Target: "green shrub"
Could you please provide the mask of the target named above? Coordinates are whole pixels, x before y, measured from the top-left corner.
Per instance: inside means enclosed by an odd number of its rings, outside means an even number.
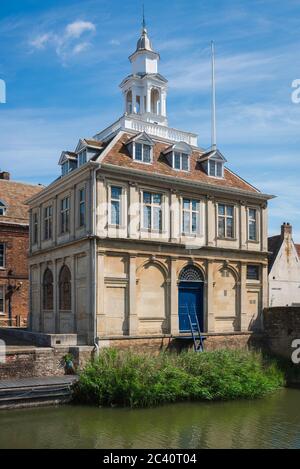
[[[250,399],[261,397],[276,390],[284,385],[284,376],[274,361],[265,358],[260,354],[252,352],[223,350],[210,352],[196,353],[191,351],[178,354],[163,353],[157,356],[144,355],[130,352],[120,352],[114,349],[104,349],[95,361],[89,363],[82,372],[79,379],[74,388],[74,401],[102,406],[118,406],[141,407],[153,406],[164,403],[192,400],[211,400]]]

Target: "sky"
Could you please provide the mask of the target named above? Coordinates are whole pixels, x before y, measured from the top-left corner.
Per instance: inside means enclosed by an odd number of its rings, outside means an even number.
[[[161,54],[160,73],[170,80],[167,105],[169,126],[197,133],[199,137],[199,147],[208,148],[210,144],[210,41],[215,40],[216,58],[217,109],[217,146],[227,159],[229,168],[264,192],[278,196],[269,203],[269,235],[278,234],[283,221],[293,224],[293,239],[300,243],[300,103],[292,103],[292,82],[300,77],[300,0],[253,0],[249,1],[225,0],[144,0],[148,32],[154,47]],[[31,183],[47,184],[59,175],[58,159],[62,150],[74,150],[80,138],[92,136],[118,119],[125,112],[119,84],[131,71],[128,57],[135,49],[141,28],[142,0],[71,0],[1,0],[0,35],[0,79],[5,81],[7,91],[6,104],[0,104],[0,168],[11,172],[13,179]]]

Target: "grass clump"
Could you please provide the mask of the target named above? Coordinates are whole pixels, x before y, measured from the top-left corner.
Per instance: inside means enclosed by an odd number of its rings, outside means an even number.
[[[275,362],[270,360],[255,352],[223,350],[209,352],[197,353],[190,351],[179,354],[163,353],[157,356],[118,351],[114,349],[104,349],[97,359],[87,365],[80,375],[79,379],[74,388],[74,399],[78,402],[102,406],[150,407],[165,403],[171,403],[176,401],[201,400],[211,401],[216,400],[250,399],[262,397],[277,390],[284,385],[284,375]]]

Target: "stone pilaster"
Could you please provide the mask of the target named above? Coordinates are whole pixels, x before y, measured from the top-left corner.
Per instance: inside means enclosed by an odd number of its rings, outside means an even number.
[[[101,336],[105,335],[106,330],[105,325],[105,314],[104,305],[105,285],[104,280],[105,258],[105,251],[98,251],[96,259],[97,263],[97,296],[96,319],[96,324],[97,336],[101,338]]]
[[[246,287],[247,279],[247,264],[241,263],[240,279],[240,327],[241,331],[247,331],[249,323],[248,319],[247,308],[247,285]]]
[[[179,331],[179,326],[178,303],[178,296],[177,273],[177,258],[170,258],[170,290],[169,288],[170,294],[170,331],[172,335],[178,335]]]
[[[205,309],[207,316],[207,332],[214,332],[215,330],[215,321],[213,305],[213,290],[214,286],[213,267],[213,261],[208,259],[207,264],[207,280],[205,284],[206,288],[206,300]]]
[[[129,310],[128,315],[129,313],[129,336],[133,336],[138,334],[138,319],[136,305],[136,255],[129,255],[129,275],[128,294],[129,298],[128,303]]]

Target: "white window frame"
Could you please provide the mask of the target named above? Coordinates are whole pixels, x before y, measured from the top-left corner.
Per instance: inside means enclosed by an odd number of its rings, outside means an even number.
[[[5,305],[6,307],[5,302],[5,292],[6,290],[5,285],[0,285],[0,290],[2,290],[3,298],[3,311],[0,310],[0,316],[6,315],[5,314],[6,310]]]
[[[122,226],[123,220],[123,197],[124,189],[121,184],[120,186],[118,183],[113,183],[109,185],[109,226],[119,228]],[[112,222],[112,209],[111,211],[113,201],[117,201],[119,204],[119,224],[116,224]],[[112,197],[112,188],[116,188],[120,189],[120,195],[119,199],[116,199]]]
[[[68,234],[70,231],[70,227],[71,203],[71,199],[69,195],[68,195],[60,199],[60,234],[63,235]],[[63,225],[63,218],[66,214],[67,212],[68,214],[68,224],[67,229],[64,229],[63,231],[64,226]],[[67,207],[63,208],[63,202],[68,199],[68,203]]]
[[[217,205],[217,230],[218,238],[224,240],[235,240],[236,236],[235,234],[236,220],[236,211],[235,206],[236,205],[225,202],[218,202]],[[219,230],[219,217],[224,218],[225,222],[225,231],[224,236],[221,236]],[[227,218],[232,218],[232,236],[228,236],[227,231],[227,224],[226,222]],[[219,215],[219,206],[224,206],[225,208],[225,214],[223,215]],[[227,207],[232,207],[233,211],[233,212],[232,216],[228,215],[227,214]]]
[[[0,245],[4,246],[3,247],[3,265],[0,265],[0,270],[3,269],[5,269],[6,263],[6,246],[4,242],[1,242]]]
[[[213,159],[208,160],[208,176],[220,179],[224,178],[224,164],[222,161],[218,160],[211,158]],[[211,174],[211,162],[214,162],[215,166],[215,169],[214,174]],[[221,176],[217,175],[217,165],[220,164],[221,166]]]
[[[145,143],[137,141],[136,141],[134,142],[133,143],[133,160],[139,163],[146,164],[152,164],[153,160],[153,149],[152,145]],[[138,144],[142,146],[142,158],[141,160],[137,159],[136,158],[136,144]],[[150,149],[150,161],[144,161],[144,146],[148,146]]]
[[[83,186],[78,189],[78,227],[80,228],[84,228],[86,225],[86,187]],[[84,219],[82,225],[81,222],[81,208],[82,204],[84,207],[84,216],[83,214]],[[81,194],[83,191],[83,200],[81,200]]]
[[[53,208],[52,204],[49,205],[44,207],[44,221],[43,219],[44,225],[44,240],[47,241],[52,239],[53,233]],[[47,226],[47,230],[46,232],[46,228]]]
[[[258,209],[255,207],[247,207],[247,227],[248,241],[251,242],[258,242]],[[255,221],[255,239],[251,239],[250,236],[250,221]],[[254,210],[255,212],[255,219],[251,218],[250,217],[250,210]]]
[[[151,190],[143,189],[141,192],[141,227],[143,231],[153,232],[158,233],[163,233],[164,229],[164,194],[160,192],[158,192]],[[151,213],[150,228],[145,226],[144,211],[144,207],[145,205],[149,206],[150,205],[151,209]],[[155,210],[154,209],[156,208],[159,207],[161,212],[161,224],[160,228],[154,228],[154,214]],[[151,194],[151,200],[150,204],[146,204],[144,202],[144,193],[148,193]],[[159,204],[153,202],[153,196],[158,194],[161,198],[161,203]]]
[[[200,235],[201,229],[201,201],[198,199],[196,199],[188,197],[182,197],[181,200],[181,232],[183,236],[193,236]],[[184,231],[184,212],[188,212],[189,213],[190,221],[190,227],[188,232]],[[197,217],[196,222],[196,230],[192,232],[192,227],[193,223],[192,221],[193,217],[192,217],[195,212]],[[189,201],[189,209],[185,209],[184,207],[184,203],[185,199]],[[193,207],[193,202],[194,202],[198,205],[198,209],[194,210]]]
[[[180,151],[174,150],[172,153],[172,168],[177,171],[181,171],[188,172],[190,171],[190,155],[187,153]],[[180,168],[176,168],[175,165],[175,154],[179,154],[180,156]],[[183,163],[182,165],[183,160],[183,156],[187,156],[188,168],[189,169],[183,169]]]

